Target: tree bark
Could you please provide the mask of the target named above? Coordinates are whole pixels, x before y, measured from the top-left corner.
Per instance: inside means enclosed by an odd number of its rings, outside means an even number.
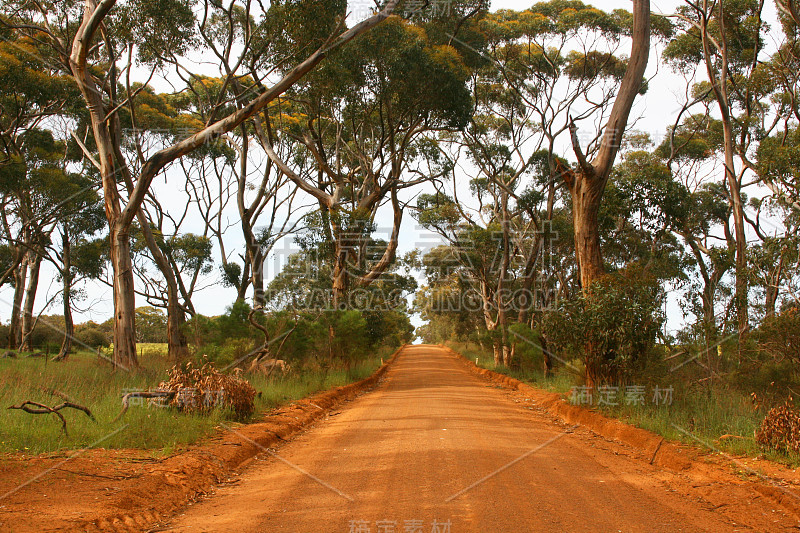
[[[170,284],[168,288],[167,323],[168,353],[168,357],[174,361],[178,362],[184,360],[189,354],[188,343],[183,330],[186,320],[185,312],[180,302],[178,287]]]
[[[573,224],[576,258],[581,286],[584,290],[588,290],[594,280],[603,275],[604,268],[600,245],[600,239],[598,227],[598,218],[600,203],[605,186],[600,180],[579,179],[570,189],[572,200]]]
[[[347,259],[348,255],[338,238],[335,243],[335,252],[332,279],[332,307],[335,309],[344,309],[347,305],[347,294],[349,282]]]
[[[124,369],[136,369],[139,365],[136,353],[135,306],[135,296],[130,244],[128,228],[120,228],[119,224],[113,224],[110,229],[110,256],[114,274],[113,278],[114,314],[114,361],[116,365]]]
[[[765,290],[765,318],[773,317],[776,312],[776,306],[778,295],[778,289],[777,284],[769,283]]]

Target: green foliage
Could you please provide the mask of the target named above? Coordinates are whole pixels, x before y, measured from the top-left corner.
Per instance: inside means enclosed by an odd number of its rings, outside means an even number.
[[[149,65],[162,63],[164,59],[173,56],[179,56],[189,51],[195,42],[194,30],[195,22],[194,5],[196,0],[132,0],[120,6],[113,12],[114,18],[112,24],[119,36],[131,43],[135,43],[139,61]]]
[[[376,305],[376,308],[341,310],[311,310],[301,311],[281,310],[254,314],[254,319],[265,325],[270,333],[270,348],[272,356],[287,360],[294,364],[310,360],[326,360],[328,365],[352,365],[383,347],[395,348],[412,340],[414,329],[407,314],[399,310],[393,311]],[[236,361],[245,361],[247,355],[264,342],[263,333],[252,326],[248,319],[251,308],[246,302],[239,300],[227,308],[226,313],[217,317],[209,318],[198,315],[187,322],[185,332],[194,343],[194,353],[207,356],[219,365],[227,365]]]
[[[81,349],[87,349],[108,346],[111,341],[107,332],[103,331],[100,327],[93,323],[88,323],[76,326],[75,339],[79,344]]]
[[[428,127],[460,128],[466,125],[471,113],[471,98],[466,85],[469,73],[458,51],[451,46],[432,42],[427,32],[397,17],[390,17],[386,22],[339,50],[308,79],[312,92],[324,99],[341,98],[344,102],[344,114],[353,117],[345,122],[361,123],[365,114],[375,121],[383,121],[387,128],[404,128],[424,121]]]
[[[167,341],[166,333],[167,321],[166,315],[162,310],[149,306],[139,307],[135,311],[137,343],[161,343]]]
[[[663,294],[655,279],[645,271],[633,266],[623,271],[601,278],[588,291],[568,300],[560,302],[557,309],[544,315],[542,330],[549,343],[554,346],[564,359],[579,357],[584,361],[589,383],[618,382],[626,378],[635,363],[646,355],[654,344],[656,335],[664,320],[662,308]]]

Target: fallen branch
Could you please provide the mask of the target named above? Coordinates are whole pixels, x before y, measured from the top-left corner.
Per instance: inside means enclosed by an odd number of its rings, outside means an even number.
[[[72,408],[82,411],[94,421],[96,421],[93,415],[89,409],[85,407],[75,403],[67,401],[57,406],[52,407],[36,402],[28,400],[18,405],[9,406],[8,409],[18,409],[31,414],[54,414],[59,417],[62,424],[62,429],[65,435],[68,435],[66,420],[59,410],[66,408]]]
[[[170,402],[177,394],[177,391],[140,391],[138,392],[131,392],[124,395],[122,399],[122,410],[112,422],[112,424],[118,421],[126,412],[129,406],[129,400],[132,398],[163,398]]]

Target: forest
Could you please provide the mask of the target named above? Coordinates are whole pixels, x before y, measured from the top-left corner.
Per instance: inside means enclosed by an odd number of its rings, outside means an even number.
[[[548,0],[517,11],[479,0],[345,2],[339,0],[5,0],[0,10],[0,343],[8,346],[0,361],[1,400],[9,405],[32,400],[43,387],[96,402],[103,416],[114,418],[124,392],[154,393],[193,375],[241,386],[250,403],[237,416],[370,374],[395,349],[414,340],[449,346],[482,364],[678,439],[677,421],[737,452],[769,453],[796,459],[800,450],[800,415],[793,405],[800,388],[800,7],[796,0],[685,0],[659,13],[647,0],[633,0],[628,9],[602,10],[578,0]],[[71,413],[70,424],[87,434],[66,442],[56,425],[20,435],[0,448],[44,450],[90,442],[101,432]],[[114,445],[157,447],[176,442],[174,433],[152,439],[115,436]],[[227,414],[201,422],[182,421],[180,442],[189,442]],[[29,418],[10,410],[1,419],[21,433]],[[213,290],[216,311],[200,313],[197,303]],[[643,99],[668,84],[670,101]],[[101,299],[110,303],[104,316],[92,311]],[[649,401],[631,401],[630,393],[644,390]],[[262,391],[290,387],[267,400]],[[786,435],[772,428],[788,420]]]

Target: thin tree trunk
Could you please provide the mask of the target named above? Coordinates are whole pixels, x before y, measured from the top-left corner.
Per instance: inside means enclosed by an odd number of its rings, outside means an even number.
[[[773,317],[776,313],[776,306],[778,295],[778,288],[776,284],[769,283],[766,288],[765,301],[765,318]]]
[[[704,58],[708,77],[720,112],[723,129],[723,143],[725,163],[725,176],[733,216],[736,251],[735,272],[735,289],[734,300],[737,317],[740,346],[749,327],[748,310],[748,291],[746,247],[746,239],[744,223],[744,215],[740,187],[735,171],[733,129],[728,88],[729,67],[728,50],[723,3],[719,3],[719,15],[716,20],[720,27],[719,44],[715,44],[720,54],[719,59],[713,58],[711,51],[711,39],[709,25],[710,14],[707,10],[709,5],[704,1],[700,29]]]
[[[22,334],[21,351],[32,351],[32,336],[34,320],[33,315],[36,294],[38,287],[39,276],[41,261],[41,256],[34,255],[31,262],[29,278],[25,290],[25,298],[24,307],[22,313]]]
[[[16,349],[20,347],[22,338],[21,327],[21,320],[25,289],[25,285],[27,281],[28,267],[27,257],[22,259],[18,268],[14,273],[14,279],[15,287],[8,342],[10,349]]]
[[[348,274],[347,269],[347,252],[341,249],[341,245],[337,241],[332,280],[332,305],[334,309],[344,309],[347,305]]]
[[[553,365],[552,360],[546,339],[543,335],[540,335],[539,338],[543,359],[543,372],[545,377],[551,376]]]
[[[180,304],[178,288],[168,283],[167,327],[168,347],[168,357],[173,360],[178,362],[184,360],[189,354],[188,343],[183,330],[185,323],[185,313],[183,308]]]
[[[493,358],[495,366],[499,366],[503,364],[503,357],[501,344],[499,340],[495,339],[492,343],[493,353]]]
[[[64,228],[62,232],[62,270],[61,274],[62,280],[62,294],[64,318],[65,322],[64,337],[61,348],[58,355],[54,359],[54,361],[63,361],[67,359],[71,348],[74,332],[74,325],[71,306],[71,291],[72,285],[71,262],[71,246],[68,229]]]
[[[140,209],[137,215],[147,245],[159,270],[162,274],[167,284],[167,323],[168,357],[174,361],[183,361],[188,355],[188,343],[183,331],[183,327],[185,323],[185,312],[180,302],[180,293],[178,285],[177,275],[165,254],[159,247],[151,230],[149,220],[143,209]]]

